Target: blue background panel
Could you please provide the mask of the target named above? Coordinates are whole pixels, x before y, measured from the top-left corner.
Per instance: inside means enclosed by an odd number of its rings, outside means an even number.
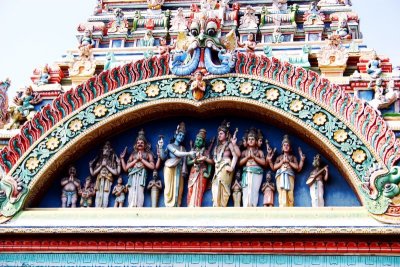
[[[312,169],[312,163],[313,157],[319,152],[307,143],[307,140],[302,140],[282,129],[268,123],[247,118],[233,118],[217,117],[205,119],[182,116],[160,120],[156,119],[153,121],[124,131],[108,138],[111,142],[118,156],[123,151],[125,147],[128,147],[127,159],[132,150],[139,130],[143,128],[145,130],[147,139],[151,144],[153,153],[157,154],[155,149],[159,135],[164,135],[164,148],[167,145],[173,136],[177,126],[181,121],[185,122],[187,132],[184,143],[187,151],[190,147],[189,142],[194,139],[200,128],[205,128],[207,131],[207,139],[208,141],[217,136],[217,128],[225,118],[231,122],[231,133],[235,128],[239,128],[238,137],[238,141],[240,141],[245,131],[251,127],[255,127],[261,129],[264,135],[264,139],[268,139],[271,147],[276,147],[277,151],[275,157],[281,153],[281,146],[282,138],[285,134],[289,134],[292,145],[292,150],[299,160],[298,147],[301,147],[306,156],[306,160],[303,170],[296,175],[295,184],[295,206],[304,207],[311,207],[311,201],[309,193],[309,188],[305,183]],[[360,206],[358,199],[348,183],[334,166],[323,157],[323,166],[329,164],[329,179],[325,187],[325,206]],[[93,148],[87,153],[83,155],[75,155],[71,163],[77,167],[79,177],[82,185],[88,175],[89,177],[89,162],[97,156],[102,146],[106,140],[99,140]],[[61,172],[61,177],[53,177],[51,188],[43,195],[38,207],[61,207],[61,187],[60,182],[63,177],[67,176],[68,170],[66,169]],[[207,190],[205,193],[202,206],[212,206],[212,199],[211,190]],[[182,206],[187,206],[187,177],[185,180]],[[144,207],[151,207],[150,192],[146,189]],[[263,200],[263,196],[260,189],[258,206],[262,206]],[[110,195],[109,207],[113,207],[115,198],[113,195]],[[164,207],[163,195],[161,192],[160,197],[159,206]],[[163,183],[163,167],[161,167],[158,173]],[[121,173],[125,184],[127,183],[128,177],[126,173]],[[276,192],[275,197],[274,205],[278,207],[278,196]],[[152,172],[149,172],[146,184],[152,179]],[[227,206],[233,206],[232,199]],[[264,171],[263,183],[265,180],[265,174],[268,169]],[[116,179],[114,179],[113,187],[116,183]],[[92,177],[93,183],[96,179]],[[124,206],[127,206],[127,199]],[[264,145],[264,154],[266,153]]]

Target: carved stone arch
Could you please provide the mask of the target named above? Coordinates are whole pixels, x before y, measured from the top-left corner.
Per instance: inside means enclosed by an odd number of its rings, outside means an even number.
[[[235,73],[217,76],[206,76],[207,88],[206,93],[201,101],[194,100],[189,88],[190,77],[181,77],[168,75],[168,57],[153,58],[142,60],[104,72],[80,86],[61,95],[52,104],[45,107],[29,122],[23,126],[21,133],[11,139],[9,145],[1,153],[1,165],[7,172],[0,185],[6,191],[6,197],[1,203],[0,213],[4,220],[13,216],[23,207],[26,200],[32,199],[56,167],[63,164],[62,160],[71,152],[94,141],[96,136],[107,133],[113,127],[135,120],[139,122],[158,112],[167,115],[175,110],[190,110],[194,113],[209,112],[216,107],[234,109],[234,104],[240,103],[243,110],[268,116],[276,116],[277,121],[284,118],[297,133],[314,137],[320,142],[312,141],[311,143],[326,153],[351,184],[364,205],[372,214],[379,215],[378,219],[389,222],[396,221],[396,203],[388,204],[393,197],[384,190],[386,185],[398,185],[398,170],[394,165],[400,156],[400,146],[392,131],[388,129],[383,119],[370,107],[359,99],[354,99],[337,86],[313,72],[262,56],[257,56],[256,60],[239,53]]]

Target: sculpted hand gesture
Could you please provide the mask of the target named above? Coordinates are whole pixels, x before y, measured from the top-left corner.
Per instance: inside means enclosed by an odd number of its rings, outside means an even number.
[[[157,145],[159,149],[163,147],[164,143],[163,139],[161,136],[157,143]]]
[[[249,159],[254,159],[254,155],[252,150],[250,148],[249,154],[248,155]]]
[[[126,156],[127,148],[126,146],[124,150],[123,151],[122,153],[121,151],[120,158],[124,158]]]
[[[236,135],[233,135],[231,139],[230,140],[233,145],[236,145],[237,141],[237,139]]]
[[[92,167],[96,159],[96,158],[92,160],[89,162],[89,167]]]
[[[206,160],[206,156],[202,156],[198,157],[197,161],[202,162]]]
[[[298,151],[300,156],[300,160],[303,160],[304,161],[306,157],[304,153],[303,153],[301,148],[299,147],[298,146]]]
[[[275,147],[272,151],[272,149],[267,143],[267,158],[266,156],[267,161],[272,161],[272,159],[276,151],[276,149]]]
[[[283,156],[283,162],[285,163],[289,163],[289,158],[285,153]]]

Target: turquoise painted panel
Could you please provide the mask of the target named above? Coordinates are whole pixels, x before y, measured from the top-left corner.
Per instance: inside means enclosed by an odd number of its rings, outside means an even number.
[[[304,266],[322,267],[335,266],[381,266],[390,267],[399,266],[400,262],[400,257],[392,256],[328,256],[280,255],[220,255],[216,254],[212,255],[208,254],[119,254],[115,253],[91,254],[50,253],[46,254],[11,254],[5,253],[0,255],[0,266],[4,267],[13,266],[80,266],[86,267],[97,266],[156,266],[164,267],[169,266],[177,266],[181,267],[185,266],[218,266],[256,267],[283,266],[297,267]]]

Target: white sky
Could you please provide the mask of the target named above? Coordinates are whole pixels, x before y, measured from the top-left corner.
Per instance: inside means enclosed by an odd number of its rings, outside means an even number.
[[[0,63],[0,80],[4,80],[7,76],[11,78],[11,90],[14,91],[29,84],[33,69],[58,60],[66,50],[77,47],[77,41],[75,37],[77,25],[86,21],[88,16],[92,14],[96,1],[92,0],[0,0],[0,16],[1,20],[0,29],[2,37],[0,44],[2,53]],[[397,26],[398,12],[400,5],[400,0],[352,0],[354,12],[358,13],[361,20],[361,30],[364,36],[364,42],[370,48],[374,48],[378,54],[384,54],[390,57],[394,66],[400,65],[400,49],[396,48],[400,45],[400,35]]]

